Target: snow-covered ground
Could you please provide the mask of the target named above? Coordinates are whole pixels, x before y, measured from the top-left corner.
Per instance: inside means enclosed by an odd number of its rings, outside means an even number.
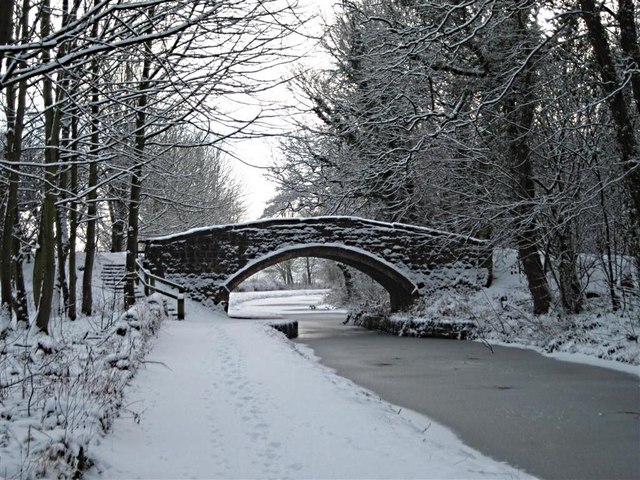
[[[0,477],[8,479],[57,478],[75,478],[91,464],[90,442],[102,432],[108,431],[114,418],[123,406],[123,392],[139,367],[161,322],[167,318],[163,299],[155,295],[140,302],[126,312],[110,316],[106,310],[92,317],[82,317],[73,322],[59,317],[52,319],[49,336],[27,330],[6,330],[0,342]]]
[[[159,325],[166,316],[163,298],[155,296],[140,302],[127,312],[123,312],[122,292],[106,288],[100,277],[104,265],[124,262],[124,253],[97,255],[93,275],[93,316],[80,315],[76,321],[67,320],[59,309],[59,299],[55,298],[54,311],[49,326],[49,336],[30,329],[24,330],[5,317],[0,323],[0,478],[12,479],[49,478],[72,478],[90,464],[89,441],[101,432],[109,429],[113,417],[122,406],[123,391],[140,364]],[[23,264],[32,321],[36,313],[30,292],[33,262]],[[83,254],[78,254],[78,279],[82,276]]]
[[[69,322],[58,316],[52,320],[52,338],[38,339],[11,330],[3,339],[0,368],[0,476],[7,478],[68,478],[96,461],[88,476],[99,478],[263,478],[267,477],[428,478],[526,478],[525,474],[469,450],[446,429],[426,418],[391,405],[318,364],[309,350],[290,342],[261,322],[233,319],[188,301],[186,322],[163,321],[158,340],[151,338],[162,318],[161,300],[137,306],[133,316],[121,315],[121,297],[103,288],[100,275],[103,264],[122,262],[121,253],[97,257],[94,285],[96,315]],[[474,318],[483,329],[484,339],[536,347],[549,352],[578,352],[581,356],[562,354],[565,360],[586,362],[595,357],[615,359],[638,372],[640,322],[633,309],[620,314],[603,314],[591,308],[584,315],[562,318],[551,315],[534,318],[526,314],[528,298],[520,275],[509,268],[501,269],[491,289],[470,295],[442,292],[425,313],[448,320]],[[236,315],[249,318],[265,317],[262,303],[274,305],[273,293],[249,292],[235,299]],[[321,303],[321,292],[288,292],[288,306],[311,294]],[[153,346],[151,353],[140,363],[146,351]],[[325,306],[318,305],[314,311],[320,313]],[[249,298],[254,306],[242,305]]]
[[[281,290],[246,292],[232,292],[230,295],[228,312],[231,317],[236,318],[251,319],[268,318],[273,319],[282,318],[297,313],[316,313],[321,314],[329,310],[342,313],[346,316],[348,309],[337,309],[323,302],[331,290],[325,289],[304,289],[302,290]]]
[[[288,341],[280,334],[259,322],[230,319],[193,302],[188,302],[185,322],[168,321],[163,324],[157,343],[126,394],[127,412],[114,422],[113,431],[90,448],[99,463],[88,475],[93,478],[529,478],[526,474],[484,456],[462,444],[450,431],[426,418],[391,405],[317,363],[309,351]]]

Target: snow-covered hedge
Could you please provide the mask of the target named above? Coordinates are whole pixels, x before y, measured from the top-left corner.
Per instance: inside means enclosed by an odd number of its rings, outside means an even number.
[[[8,479],[51,478],[80,478],[83,471],[91,465],[91,454],[88,450],[89,440],[98,432],[107,432],[122,405],[123,391],[140,364],[149,347],[149,341],[157,332],[161,322],[166,318],[166,307],[161,297],[152,296],[125,312],[113,323],[99,328],[94,318],[84,318],[74,321],[58,320],[52,324],[51,335],[35,334],[25,331],[8,330],[0,343],[0,475]]]

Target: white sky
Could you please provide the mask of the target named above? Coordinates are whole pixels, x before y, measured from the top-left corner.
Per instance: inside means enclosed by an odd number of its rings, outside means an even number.
[[[264,171],[260,168],[255,168],[240,162],[236,160],[232,160],[232,165],[235,175],[243,186],[245,194],[245,202],[247,206],[247,220],[252,220],[260,218],[268,200],[275,194],[276,185],[270,181],[263,175]],[[274,154],[268,140],[262,139],[256,139],[239,142],[232,146],[233,152],[242,160],[261,167],[265,167],[273,163]]]
[[[276,185],[264,176],[265,168],[273,164],[277,154],[278,139],[273,137],[266,139],[256,139],[231,142],[227,147],[242,161],[232,160],[231,162],[237,177],[244,186],[246,196],[247,212],[247,220],[258,219],[262,214],[267,202],[275,193]],[[307,27],[315,36],[319,33],[322,22],[321,18],[331,18],[336,0],[298,0],[307,15],[319,14],[318,18]],[[270,93],[268,100],[271,101],[280,99],[284,102],[291,99],[291,95],[287,90],[285,86]],[[312,39],[301,39],[301,49],[321,53]],[[317,64],[317,59],[312,59],[315,55],[306,54],[301,63],[308,65],[312,63]],[[296,65],[283,67],[282,77],[288,74]],[[280,124],[284,126],[285,118],[280,122],[273,121],[274,125]]]

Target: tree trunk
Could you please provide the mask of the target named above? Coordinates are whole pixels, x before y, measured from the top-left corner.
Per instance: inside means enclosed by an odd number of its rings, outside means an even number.
[[[91,149],[89,170],[87,202],[87,213],[85,251],[85,257],[82,287],[82,301],[81,312],[86,315],[91,315],[93,306],[92,283],[93,270],[95,257],[96,245],[97,201],[98,164],[100,151],[99,140],[99,121],[100,108],[99,103],[100,99],[99,80],[99,60],[94,58],[91,63],[91,78],[93,83],[91,87]],[[98,23],[96,22],[92,29],[92,35],[97,38],[98,34]]]
[[[23,272],[23,256],[21,250],[21,244],[19,238],[22,234],[20,227],[18,215],[16,213],[15,218],[16,224],[14,230],[15,239],[14,242],[14,259],[12,271],[14,278],[14,283],[15,295],[13,301],[13,309],[16,316],[17,328],[24,329],[28,328],[29,320],[28,301]]]
[[[41,273],[39,277],[41,280],[38,301],[38,309],[36,317],[36,324],[40,331],[48,334],[48,327],[54,295],[56,274],[55,269],[55,237],[54,233],[55,213],[55,199],[53,187],[48,184],[55,182],[55,172],[49,167],[45,173],[46,177],[45,196],[42,209],[40,224],[42,243],[37,253],[42,257],[39,266]]]
[[[145,55],[139,87],[134,144],[134,155],[136,163],[132,172],[129,205],[129,211],[127,235],[126,267],[127,277],[125,285],[125,309],[135,304],[135,289],[136,263],[138,252],[139,212],[142,184],[142,167],[144,159],[146,140],[146,125],[147,91],[150,84],[149,79],[151,64],[151,49],[152,43],[149,39],[144,45]],[[149,18],[153,18],[153,7],[151,7]],[[146,33],[151,33],[150,27]]]
[[[38,328],[44,333],[48,333],[48,327],[55,287],[55,251],[56,247],[54,229],[56,212],[55,205],[56,164],[58,155],[59,119],[55,108],[53,94],[53,85],[50,77],[44,77],[43,84],[43,102],[45,110],[45,164],[44,199],[41,213],[40,230],[42,239],[38,253],[41,257],[40,267],[41,273],[40,293],[38,303],[38,310],[35,321]],[[41,34],[44,39],[50,34],[50,0],[44,0],[41,11]],[[44,49],[42,55],[43,63],[48,63],[50,59],[49,49]]]
[[[2,301],[2,269],[2,259],[1,255],[2,247],[2,241],[4,237],[0,238],[0,321],[2,321],[4,317],[6,325],[10,323],[10,311],[11,299],[8,303]],[[6,196],[5,188],[0,187],[0,231],[4,231],[4,219],[6,215]],[[11,282],[8,283],[9,292],[11,293]]]
[[[517,214],[517,223],[516,240],[519,258],[522,264],[533,302],[533,310],[535,315],[547,313],[551,305],[552,297],[544,271],[538,249],[540,241],[540,234],[535,217],[535,187],[533,179],[533,173],[527,136],[533,122],[533,113],[534,105],[531,99],[523,99],[519,109],[512,100],[508,108],[513,117],[508,128],[510,162],[517,182],[516,186],[517,200],[519,204],[516,210]]]
[[[3,213],[2,240],[0,247],[0,310],[13,308],[12,281],[12,254],[14,250],[16,241],[14,227],[17,223],[19,181],[19,164],[22,154],[22,139],[24,127],[24,116],[26,105],[26,81],[20,81],[17,90],[17,99],[15,86],[7,86],[6,91],[6,108],[5,112],[7,127],[5,156],[7,161],[14,165],[8,173],[8,179],[7,199]],[[9,26],[9,30],[5,32],[0,31],[0,35],[8,35],[0,39],[0,43],[9,43],[12,31],[14,2],[6,2],[0,9],[0,23],[4,22],[3,28]],[[23,0],[22,14],[20,22],[18,35],[24,42],[28,34],[29,28],[28,18],[29,0]],[[3,18],[2,8],[8,9],[4,12],[8,17]]]
[[[343,275],[344,282],[344,286],[346,291],[346,295],[347,299],[353,298],[354,292],[354,287],[353,278],[348,266],[341,263],[337,263],[338,268],[340,269]]]
[[[288,286],[294,285],[294,278],[293,274],[292,261],[286,261],[285,264],[286,279],[285,282]]]
[[[532,296],[533,304],[533,314],[538,315],[543,314],[548,312],[551,305],[551,295],[546,278],[537,246],[532,242],[521,236],[518,247],[518,255],[523,267],[523,270],[527,279],[529,290]]]
[[[631,76],[631,82],[634,100],[638,114],[640,114],[640,46],[636,29],[634,0],[618,0],[618,9],[617,16],[620,26],[620,45],[629,63],[627,68],[632,71]]]
[[[12,38],[15,0],[4,0],[0,2],[0,45],[4,45],[9,44]],[[0,73],[2,70],[2,64],[4,57],[4,53],[0,51]]]
[[[620,300],[615,289],[615,278],[613,265],[614,259],[613,251],[615,250],[614,245],[614,240],[605,195],[605,189],[600,172],[597,167],[593,170],[598,182],[598,190],[601,212],[602,210],[603,230],[602,235],[605,239],[598,241],[598,252],[602,262],[602,267],[606,274],[608,283],[609,293],[613,311],[617,311],[620,307]]]
[[[43,242],[43,231],[38,230],[37,244],[34,249],[34,258],[32,278],[32,294],[35,307],[38,310],[41,291],[42,280],[43,274],[42,261],[43,257],[41,253],[41,245]]]
[[[535,315],[547,313],[551,305],[552,298],[538,250],[541,240],[535,209],[536,196],[529,140],[534,121],[536,101],[534,90],[535,86],[534,59],[523,65],[520,78],[516,80],[504,107],[505,119],[507,121],[506,134],[508,145],[508,161],[513,172],[517,205],[516,210],[516,240],[518,252],[533,300],[533,311]],[[519,11],[513,19],[513,39],[514,45],[519,43],[526,44],[531,40],[524,11]]]
[[[305,257],[305,283],[310,286],[312,283],[312,269],[311,260],[309,257]]]
[[[566,311],[574,314],[581,313],[583,306],[582,290],[577,275],[577,256],[573,240],[570,233],[562,233],[558,235],[558,245],[559,249],[558,256],[558,262],[559,284],[561,300],[563,306]]]
[[[56,210],[56,216],[55,220],[56,228],[56,245],[58,261],[58,284],[62,298],[62,312],[66,312],[69,300],[69,291],[66,273],[66,265],[69,249],[67,222],[66,213],[64,207]],[[60,172],[60,188],[62,192],[66,189],[66,173]]]
[[[127,277],[125,285],[125,308],[131,307],[135,302],[135,285],[136,263],[138,251],[139,210],[139,206],[141,191],[141,175],[142,166],[139,162],[135,167],[132,173],[129,212],[129,225],[127,233],[126,267]]]
[[[598,65],[602,82],[601,87],[610,109],[615,126],[617,143],[620,151],[621,161],[625,175],[624,184],[627,200],[630,225],[629,231],[632,255],[635,257],[637,270],[640,274],[640,172],[637,145],[632,121],[628,111],[620,81],[615,67],[615,63],[607,35],[594,0],[580,0],[582,17],[587,27],[588,36]],[[627,43],[633,35],[627,25],[629,19],[633,24],[633,18],[627,19],[620,18],[621,29],[625,31],[621,44],[628,49]],[[633,8],[633,2],[625,0],[620,0],[619,16],[628,12]],[[633,57],[633,46],[631,52]]]
[[[69,248],[68,269],[69,297],[67,305],[67,315],[70,320],[75,320],[77,316],[77,283],[76,260],[76,244],[78,224],[78,204],[76,200],[76,196],[78,192],[78,183],[77,152],[78,131],[77,112],[74,111],[71,116],[71,139],[70,148],[72,152],[71,158],[70,183],[69,187],[72,199],[70,203],[69,216]]]
[[[66,313],[68,308],[69,294],[66,272],[66,263],[69,251],[67,220],[67,201],[56,210],[56,243],[58,262],[58,286],[62,297],[61,308],[61,313]],[[59,155],[59,160],[63,164],[67,161],[69,156],[70,126],[68,94],[70,82],[68,73],[63,69],[58,76],[58,85],[56,91],[56,113],[61,134],[60,143],[60,149],[63,153]],[[58,186],[59,192],[67,192],[69,167],[62,165],[59,171]],[[67,25],[70,18],[68,10],[68,0],[62,0],[63,27]],[[68,48],[63,47],[60,53],[65,54]]]
[[[2,243],[0,252],[0,286],[1,292],[0,309],[10,313],[12,306],[12,291],[11,258],[13,250],[15,217],[17,205],[19,179],[18,175],[20,152],[17,148],[20,142],[18,138],[22,134],[18,132],[18,117],[15,107],[16,101],[15,94],[16,88],[9,85],[6,89],[6,108],[5,113],[8,125],[6,142],[5,157],[12,166],[7,175],[8,186],[7,193],[7,198],[4,208],[4,216],[2,230]]]
[[[109,202],[109,210],[111,222],[111,252],[121,252],[124,250],[126,234],[125,230],[127,222],[126,209],[126,205],[123,206],[124,202],[118,198],[114,198],[118,195],[114,188],[110,188],[112,198]]]
[[[96,189],[98,177],[97,156],[99,147],[97,143],[99,136],[97,115],[99,108],[97,104],[97,98],[94,98],[92,108],[93,123],[92,142],[93,155],[89,169],[87,203],[86,240],[85,243],[85,257],[82,286],[82,303],[81,310],[84,315],[92,315],[93,296],[92,295],[92,280],[96,246],[97,201],[97,193]]]

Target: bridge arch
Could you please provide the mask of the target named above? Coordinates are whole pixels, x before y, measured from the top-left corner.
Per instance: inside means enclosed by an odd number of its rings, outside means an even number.
[[[418,294],[419,288],[406,274],[392,264],[370,253],[360,249],[339,244],[328,244],[315,244],[293,245],[281,248],[257,258],[228,278],[223,286],[227,297],[220,299],[228,306],[228,294],[246,279],[264,269],[286,260],[302,257],[314,257],[327,259],[346,264],[368,275],[381,285],[389,294],[392,311],[396,311],[409,307]]]
[[[491,278],[491,247],[486,241],[424,227],[370,220],[354,217],[312,217],[306,218],[270,219],[237,224],[212,226],[145,240],[145,260],[152,272],[184,285],[190,296],[197,300],[211,300],[217,304],[226,304],[231,290],[250,275],[285,259],[306,256],[325,258],[349,265],[369,275],[389,292],[393,310],[400,310],[412,304],[416,298],[438,289],[461,285],[484,286]]]

